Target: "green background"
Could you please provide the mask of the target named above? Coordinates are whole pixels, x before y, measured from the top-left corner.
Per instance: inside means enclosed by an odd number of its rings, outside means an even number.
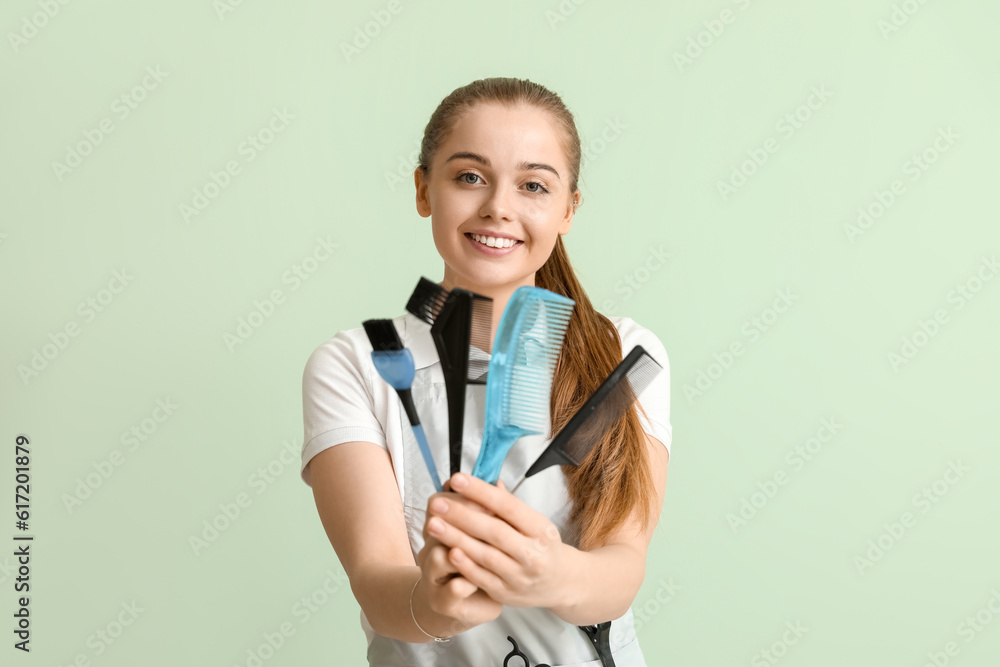
[[[243,665],[283,623],[294,631],[264,665],[365,664],[359,610],[317,516],[311,493],[282,447],[302,447],[300,376],[309,353],[339,330],[400,313],[419,275],[443,276],[427,220],[415,212],[411,170],[422,131],[437,103],[455,88],[487,75],[529,78],[558,92],[573,112],[588,152],[580,180],[585,200],[565,241],[591,299],[606,313],[628,315],[660,336],[671,361],[673,451],[662,518],[649,552],[646,581],[634,604],[646,661],[653,665],[759,665],[810,665],[924,665],[929,653],[962,667],[994,665],[1000,650],[1000,580],[997,529],[1000,284],[986,267],[1000,247],[996,211],[1000,53],[996,2],[607,2],[416,2],[318,3],[247,0],[225,12],[208,0],[165,3],[16,1],[3,8],[0,236],[2,447],[0,584],[5,664],[91,665]],[[13,650],[14,438],[21,432],[31,437],[31,654]],[[226,336],[277,288],[283,299],[245,341],[227,345]],[[195,216],[181,213],[232,159],[241,170]],[[199,551],[189,542],[243,493],[250,503]],[[312,254],[320,237],[339,246],[298,286],[285,274]],[[267,128],[276,108],[294,116],[252,160],[242,143]],[[102,126],[113,128],[69,173],[54,166]],[[142,611],[110,645],[96,639],[133,600]],[[766,160],[724,197],[718,186],[767,145]],[[113,473],[78,504],[65,502],[89,474],[111,464]],[[860,206],[878,212],[878,197],[893,203],[866,229],[852,229]],[[788,456],[819,433],[827,438],[801,466]],[[121,434],[144,421],[152,433],[128,446]],[[785,313],[768,313],[780,289],[795,297]],[[152,421],[158,398],[178,406],[162,423]],[[807,630],[791,645],[786,622]],[[778,123],[799,113],[792,136]],[[665,264],[647,263],[655,250],[670,254]],[[728,360],[723,353],[738,341],[743,354]],[[78,306],[104,297],[100,313]],[[822,419],[840,424],[831,439]],[[270,483],[255,472],[271,464]],[[904,337],[917,347],[904,358]]]

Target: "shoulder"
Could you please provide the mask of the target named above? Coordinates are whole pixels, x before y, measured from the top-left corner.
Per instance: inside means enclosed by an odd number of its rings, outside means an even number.
[[[372,360],[372,345],[363,326],[339,330],[331,338],[317,346],[311,353],[307,359],[303,373],[303,385],[333,385],[334,383],[361,382],[371,394],[375,370]],[[402,315],[392,319],[404,346],[408,345],[412,336],[410,319],[416,319],[411,316]]]
[[[657,361],[666,368],[669,362],[665,347],[656,333],[627,316],[617,316],[605,315],[615,327],[618,332],[622,342],[623,356],[633,349],[636,345],[640,345]]]
[[[351,368],[360,370],[362,358],[370,356],[371,348],[363,327],[340,330],[326,341],[317,346],[309,356],[306,362],[306,373],[318,373],[322,372],[337,373],[348,372]]]

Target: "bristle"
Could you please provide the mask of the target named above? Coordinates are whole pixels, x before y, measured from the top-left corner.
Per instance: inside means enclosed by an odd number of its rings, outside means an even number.
[[[503,399],[505,417],[504,423],[515,424],[519,427],[545,433],[550,425],[549,400],[555,367],[559,357],[572,312],[575,304],[558,295],[530,299],[521,309],[521,328],[511,358],[513,362],[509,381],[501,385],[505,391]]]
[[[437,318],[447,299],[449,290],[421,276],[406,306],[407,311],[428,324],[433,324]]]
[[[484,350],[491,350],[491,333],[493,310],[493,302],[491,298],[476,294],[473,296],[470,344]]]
[[[492,333],[493,299],[481,295],[473,294],[472,313],[470,328],[470,355],[467,370],[467,384],[487,384],[489,359],[473,359],[472,354],[472,346],[486,352],[492,350]]]
[[[403,345],[393,322],[391,319],[370,319],[363,322],[363,326],[369,339],[374,351],[395,351],[403,349]]]
[[[561,449],[566,456],[575,465],[580,465],[592,448],[634,403],[640,395],[663,368],[642,349],[641,355],[601,401],[592,410],[578,429],[571,436]]]

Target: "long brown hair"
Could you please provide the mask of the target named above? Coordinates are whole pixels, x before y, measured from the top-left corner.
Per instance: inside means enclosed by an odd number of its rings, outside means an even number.
[[[570,519],[578,530],[580,548],[586,550],[599,547],[634,514],[642,527],[647,524],[653,510],[654,484],[646,453],[646,439],[635,411],[629,409],[602,438],[579,467],[563,466],[573,507]],[[596,311],[574,272],[560,234],[548,260],[536,273],[534,285],[571,298],[576,302],[554,375],[550,405],[552,433],[558,432],[623,358],[622,343],[616,328],[607,317]],[[549,112],[563,131],[561,139],[570,167],[570,193],[577,191],[582,150],[574,118],[559,96],[542,86],[525,79],[505,78],[488,78],[475,81],[452,92],[437,107],[426,126],[419,156],[419,167],[428,175],[434,154],[462,113],[479,103],[498,103],[508,106],[528,104]]]

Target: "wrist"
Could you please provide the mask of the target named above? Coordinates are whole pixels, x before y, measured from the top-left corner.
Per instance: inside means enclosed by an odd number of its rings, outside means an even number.
[[[430,605],[430,601],[426,594],[426,583],[421,572],[411,590],[409,604],[411,620],[416,628],[423,637],[423,642],[446,643],[450,641],[450,637],[459,633],[455,631],[456,620],[444,615],[435,612]],[[442,628],[449,628],[452,632],[443,631]]]

